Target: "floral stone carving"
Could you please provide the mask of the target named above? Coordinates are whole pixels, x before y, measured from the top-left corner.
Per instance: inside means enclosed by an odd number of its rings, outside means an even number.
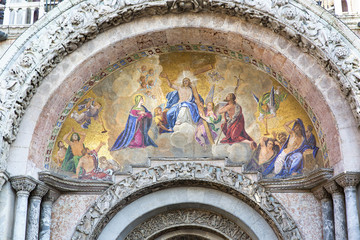
[[[170,164],[147,169],[131,176],[110,187],[104,194],[100,196],[83,217],[77,227],[72,239],[96,239],[107,223],[117,212],[131,201],[132,197],[137,198],[152,191],[171,186],[185,184],[181,181],[185,181],[189,185],[192,183],[218,189],[223,187],[227,191],[231,191],[231,194],[237,196],[250,205],[260,213],[270,224],[280,239],[302,239],[298,229],[295,223],[290,216],[278,201],[264,188],[243,175],[230,170],[210,165],[197,163],[179,163]]]

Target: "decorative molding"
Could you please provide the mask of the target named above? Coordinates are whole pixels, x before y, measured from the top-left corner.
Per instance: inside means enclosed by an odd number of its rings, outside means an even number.
[[[176,163],[153,167],[133,175],[115,184],[102,194],[88,210],[82,218],[76,229],[72,239],[96,239],[109,220],[119,211],[128,204],[138,198],[149,193],[163,189],[176,186],[187,185],[201,186],[229,192],[233,196],[239,198],[248,204],[266,219],[277,235],[279,239],[302,239],[296,224],[280,203],[267,191],[261,185],[254,182],[242,174],[234,172],[228,169],[206,164],[183,162]]]
[[[134,228],[127,236],[124,240],[145,239],[153,239],[163,232],[173,228],[181,229],[185,227],[197,227],[209,229],[215,232],[220,232],[226,239],[243,240],[251,240],[247,233],[238,225],[236,223],[225,217],[209,211],[198,209],[184,209],[180,210],[170,211],[159,214],[147,220]]]
[[[344,172],[337,176],[336,177],[335,181],[341,186],[344,188],[349,187],[356,187],[360,181],[360,172]]]
[[[333,195],[334,194],[343,194],[344,192],[342,187],[337,184],[335,180],[332,180],[330,181],[324,185],[325,189],[331,194]]]
[[[25,192],[29,193],[33,191],[35,188],[37,184],[36,180],[28,176],[16,176],[10,178],[11,185],[16,191],[17,192]]]
[[[48,185],[60,192],[64,192],[78,194],[100,194],[111,186],[114,182],[104,181],[97,181],[83,180],[67,178],[51,173],[47,171],[45,172],[39,172],[39,179]]]
[[[279,190],[283,191],[284,190],[291,190],[289,191],[298,190],[310,190],[326,182],[333,177],[333,169],[318,169],[308,174],[310,175],[305,175],[297,177],[293,177],[284,179],[275,179],[277,178],[269,179],[263,179],[258,182],[267,189],[273,192]]]
[[[167,14],[165,13],[204,12],[209,12],[239,17],[271,29],[275,32],[284,36],[296,43],[303,51],[315,56],[334,78],[338,79],[339,85],[351,108],[355,118],[360,126],[360,68],[359,64],[360,54],[359,49],[355,48],[352,42],[356,35],[348,32],[344,33],[339,30],[344,25],[337,19],[318,6],[314,2],[290,0],[212,0],[160,0],[156,1],[144,0],[131,1],[127,0],[104,1],[94,0],[79,1],[74,3],[67,1],[62,2],[44,18],[38,21],[13,44],[6,55],[0,61],[4,64],[0,69],[0,124],[1,146],[0,169],[6,169],[6,162],[9,152],[9,145],[14,141],[19,130],[19,125],[26,108],[40,83],[65,56],[79,48],[83,43],[96,37],[101,32],[113,26],[128,22],[141,17]],[[321,17],[326,15],[327,21]],[[314,8],[313,12],[309,7]]]

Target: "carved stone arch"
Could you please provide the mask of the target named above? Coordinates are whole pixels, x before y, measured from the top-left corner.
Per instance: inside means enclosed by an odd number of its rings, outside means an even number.
[[[6,80],[1,82],[1,109],[5,109],[0,112],[2,140],[0,139],[1,148],[0,165],[1,169],[6,169],[6,161],[8,157],[10,144],[15,140],[22,117],[29,102],[42,80],[64,57],[78,48],[85,42],[96,37],[98,33],[116,25],[131,21],[137,18],[170,13],[180,13],[191,12],[195,13],[206,12],[236,16],[269,28],[293,41],[305,51],[316,57],[338,82],[353,112],[355,118],[360,122],[360,106],[358,82],[360,78],[359,67],[358,63],[360,58],[358,39],[355,34],[351,33],[341,22],[319,7],[312,1],[276,0],[211,1],[201,0],[174,0],[148,1],[144,0],[132,1],[122,0],[109,2],[105,1],[88,0],[75,2],[65,1],[29,29],[15,42],[1,59],[0,78]],[[334,23],[329,25],[329,21]]]
[[[83,216],[76,228],[74,233],[72,239],[97,239],[102,231],[115,215],[134,201],[138,199],[144,198],[151,193],[166,189],[182,186],[191,187],[200,187],[217,190],[221,192],[227,193],[233,197],[244,202],[265,220],[272,229],[278,239],[302,239],[301,235],[295,222],[280,203],[263,187],[242,174],[233,171],[228,169],[210,165],[198,163],[179,162],[177,163],[164,165],[150,168],[129,177],[115,184],[102,194]],[[200,194],[190,194],[188,195],[195,196]],[[142,205],[136,204],[137,208]],[[150,202],[147,198],[145,202]]]

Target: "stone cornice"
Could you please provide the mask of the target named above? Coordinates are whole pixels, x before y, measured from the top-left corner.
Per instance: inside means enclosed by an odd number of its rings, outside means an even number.
[[[305,190],[310,190],[326,182],[333,177],[333,169],[319,169],[312,172],[308,175],[283,179],[263,179],[258,182],[269,190],[273,192],[280,190],[282,191]]]
[[[79,194],[100,194],[111,186],[114,182],[104,181],[96,181],[82,180],[67,178],[57,175],[48,171],[44,171],[39,173],[39,179],[48,185],[60,192],[74,193]]]
[[[344,188],[349,187],[356,187],[360,181],[360,172],[343,172],[345,173],[340,174],[337,176],[336,176],[335,180],[338,184]]]

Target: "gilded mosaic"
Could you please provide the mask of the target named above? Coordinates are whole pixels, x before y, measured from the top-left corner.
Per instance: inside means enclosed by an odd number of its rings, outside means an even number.
[[[176,52],[170,47],[145,51],[121,60],[90,80],[76,95],[68,105],[55,128],[49,144],[45,167],[59,173],[70,177],[88,180],[110,180],[114,172],[124,170],[127,166],[145,164],[149,157],[229,158],[234,163],[243,164],[246,171],[260,171],[265,178],[283,178],[305,174],[317,168],[327,166],[326,147],[321,140],[322,136],[315,116],[311,115],[311,110],[297,93],[279,75],[257,61],[230,51],[213,47],[198,48],[177,46]]]

